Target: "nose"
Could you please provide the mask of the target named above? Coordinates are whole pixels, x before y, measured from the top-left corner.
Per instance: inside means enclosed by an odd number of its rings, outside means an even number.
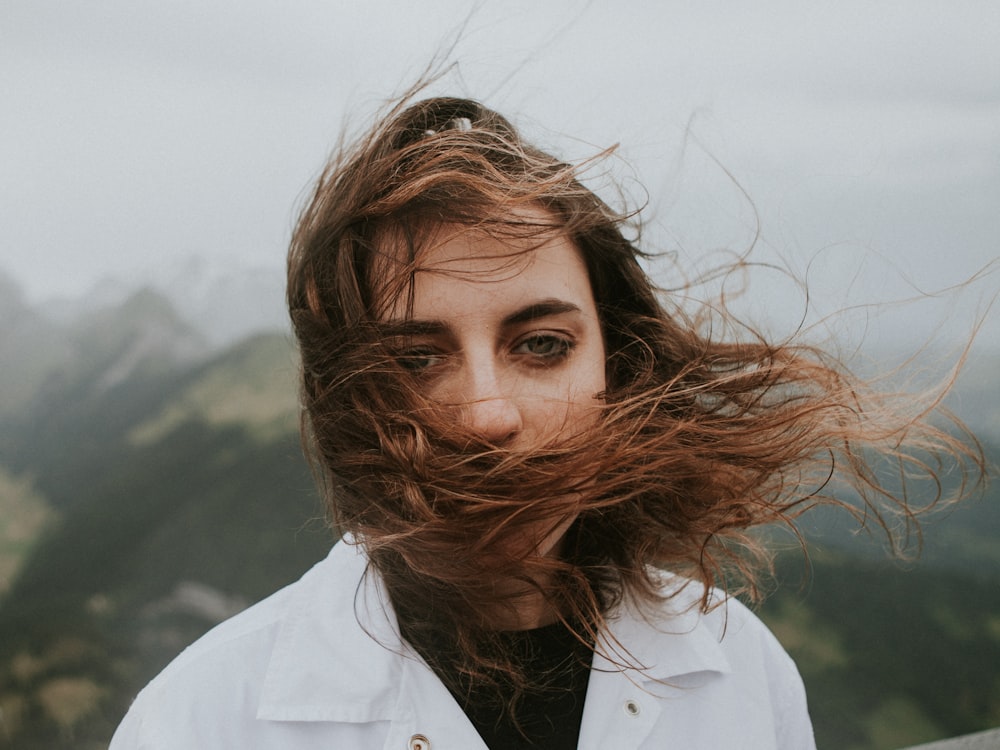
[[[481,439],[495,445],[506,445],[523,429],[521,412],[510,388],[505,386],[492,368],[480,367],[470,373],[461,404],[461,417],[464,427]]]
[[[506,445],[522,430],[520,414],[516,406],[509,398],[498,397],[478,400],[463,405],[463,418],[466,427],[482,439],[495,445]]]

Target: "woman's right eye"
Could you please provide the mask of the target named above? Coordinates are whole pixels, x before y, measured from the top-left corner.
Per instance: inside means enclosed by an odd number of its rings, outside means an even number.
[[[443,355],[436,351],[428,348],[417,348],[404,351],[397,355],[397,360],[402,367],[407,370],[412,372],[419,373],[425,371],[438,364],[442,361]]]

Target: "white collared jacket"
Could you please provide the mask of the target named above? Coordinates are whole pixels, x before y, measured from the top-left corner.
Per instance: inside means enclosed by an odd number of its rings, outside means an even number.
[[[359,547],[342,542],[300,580],[222,624],[189,647],[140,693],[112,740],[110,750],[434,750],[486,750],[486,746],[444,685],[399,637],[393,612],[376,574],[366,571],[368,561]],[[815,748],[802,683],[794,664],[764,625],[742,605],[732,600],[704,615],[690,605],[697,592],[676,596],[660,617],[641,616],[624,606],[611,615],[604,645],[620,643],[644,669],[622,669],[598,654],[594,657],[578,744],[580,750],[684,749],[807,750]]]

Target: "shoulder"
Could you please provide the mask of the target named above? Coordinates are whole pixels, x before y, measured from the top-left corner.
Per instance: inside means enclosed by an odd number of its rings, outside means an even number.
[[[343,567],[332,552],[329,557],[315,566],[297,581],[215,627],[188,647],[139,693],[115,735],[111,748],[156,747],[180,747],[179,738],[186,737],[205,746],[226,746],[215,727],[224,724],[231,728],[249,724],[257,714],[261,692],[276,644],[286,623],[300,601],[312,597],[315,589],[327,589]],[[225,722],[218,721],[221,716],[227,717]]]
[[[731,678],[742,683],[745,690],[758,691],[754,698],[754,705],[765,707],[770,711],[776,747],[783,748],[811,748],[815,746],[805,687],[796,664],[769,628],[751,610],[738,600],[730,598],[717,608],[703,615],[707,625],[715,633],[732,669]]]
[[[689,672],[735,672],[774,659],[780,667],[794,666],[779,642],[765,625],[745,604],[717,589],[705,589],[702,584],[668,573],[657,573],[659,599],[652,602],[625,601],[609,617],[610,633],[639,652],[639,660],[646,665],[661,665],[657,677],[675,676]]]
[[[798,671],[792,659],[766,624],[744,603],[716,588],[710,588],[706,594],[702,584],[665,574],[661,589],[664,599],[659,609],[660,616],[668,621],[677,618],[706,633],[715,641],[728,664],[728,671],[737,674],[756,674],[766,678],[773,688],[785,682],[798,688],[801,684]]]
[[[624,605],[609,623],[612,648],[619,643],[638,667],[631,677],[651,695],[661,697],[662,725],[691,738],[701,737],[710,725],[714,746],[737,746],[798,749],[814,747],[803,682],[793,661],[765,624],[744,604],[718,590],[709,590],[706,599],[703,585],[674,576],[663,575],[660,602],[643,605]]]
[[[273,635],[283,618],[295,590],[301,583],[297,582],[283,588],[252,606],[217,625],[187,647],[153,680],[152,685],[184,679],[186,675],[204,665],[227,661],[232,654],[238,654],[241,660],[273,640]]]
[[[786,665],[793,665],[792,661],[776,637],[763,621],[743,602],[717,589],[711,589],[706,611],[700,613],[701,621],[714,635],[729,657],[738,660],[743,656],[757,655],[767,660],[774,659]]]
[[[196,716],[206,709],[231,716],[252,716],[256,703],[254,691],[267,667],[267,661],[291,591],[286,588],[214,628],[179,655],[139,693],[113,738],[111,748],[159,747],[166,739],[167,732],[190,734],[203,723]],[[179,717],[183,717],[182,726],[176,726]]]

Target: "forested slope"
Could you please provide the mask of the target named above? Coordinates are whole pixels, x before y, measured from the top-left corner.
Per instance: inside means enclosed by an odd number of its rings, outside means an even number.
[[[136,690],[177,652],[211,625],[292,580],[326,552],[333,540],[298,444],[292,345],[282,334],[256,336],[221,352],[212,352],[159,298],[148,292],[66,329],[41,324],[21,309],[19,319],[38,340],[43,359],[16,367],[17,399],[0,400],[0,490],[6,516],[0,528],[0,686],[0,748],[103,748]],[[890,748],[1000,725],[1000,501],[994,486],[985,496],[926,526],[925,556],[917,563],[895,563],[848,525],[813,524],[823,534],[811,543],[809,563],[795,550],[779,557],[777,591],[759,610],[796,658],[806,681],[821,750]],[[997,463],[996,384],[967,389],[989,453]]]

